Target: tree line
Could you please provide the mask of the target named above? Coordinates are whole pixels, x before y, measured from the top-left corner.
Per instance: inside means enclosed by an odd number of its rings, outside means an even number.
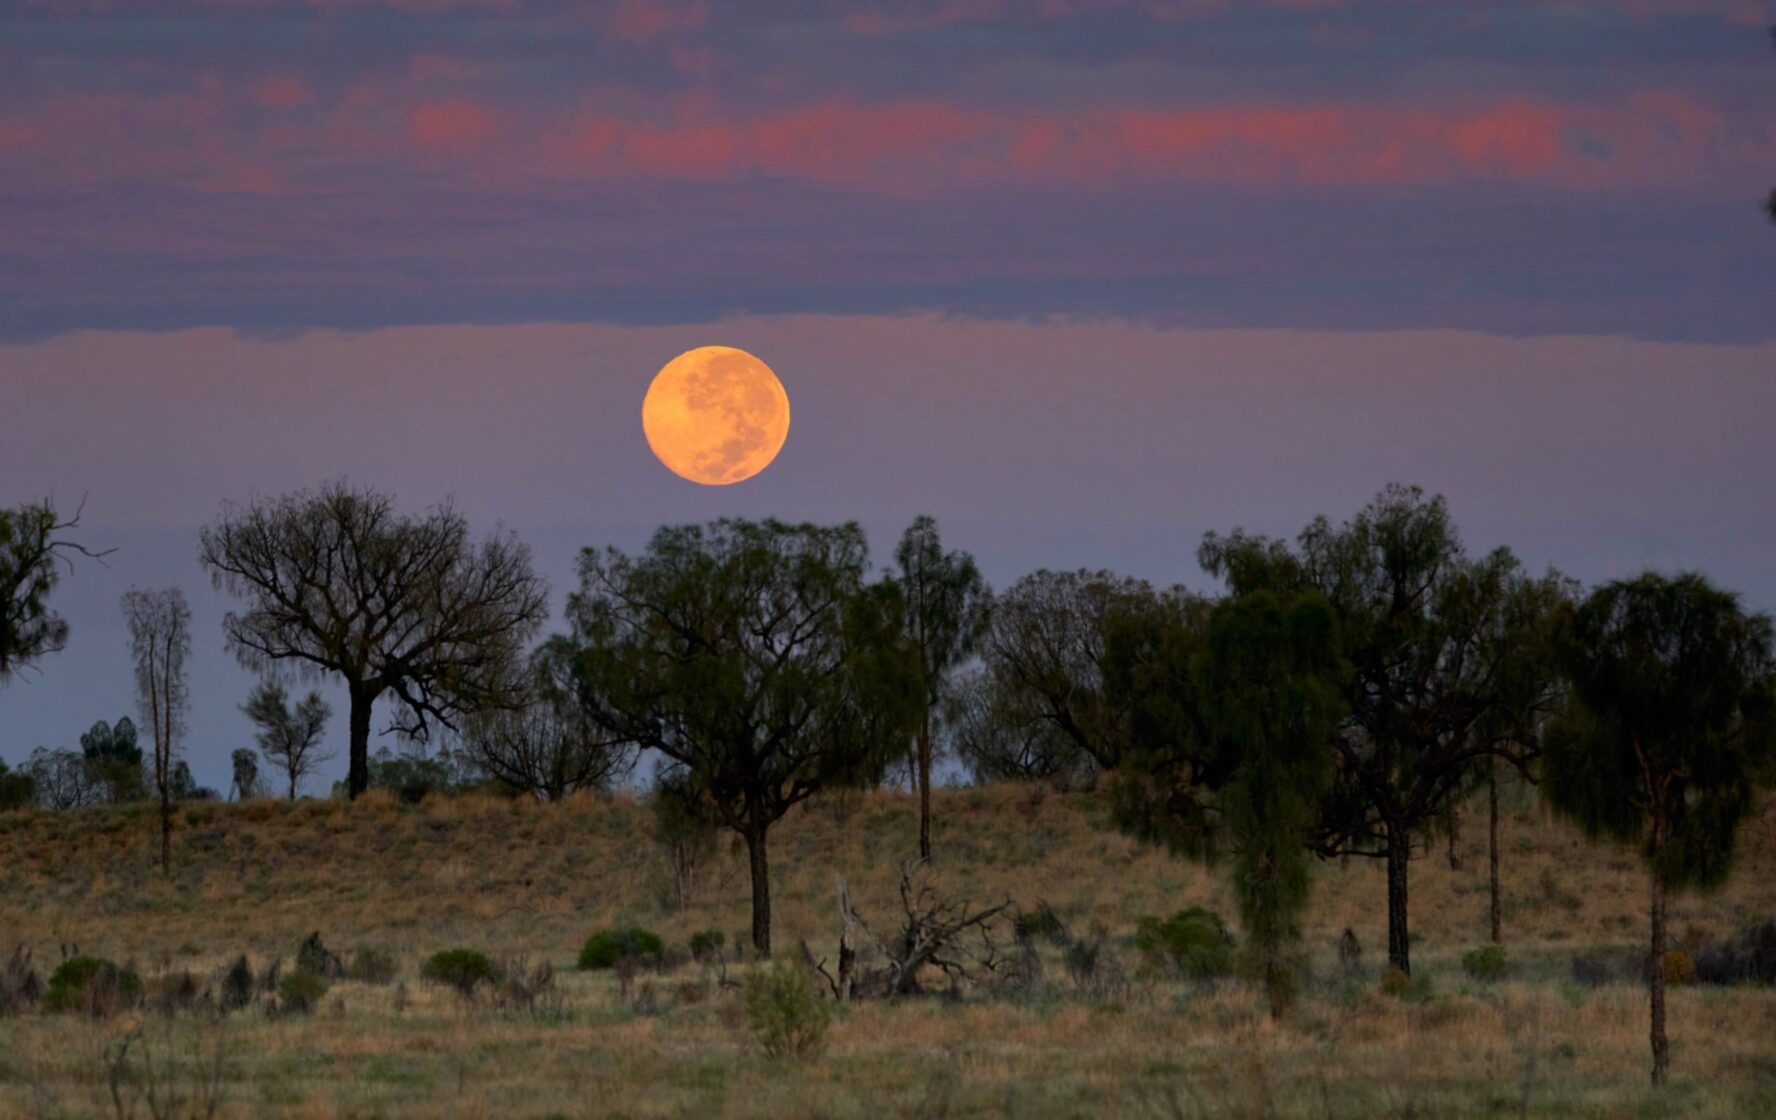
[[[966,552],[946,549],[933,519],[915,520],[884,570],[874,568],[860,527],[737,520],[661,528],[642,550],[585,549],[563,631],[541,641],[548,592],[523,544],[503,529],[477,540],[450,504],[408,516],[381,493],[340,483],[228,508],[199,535],[200,564],[236,605],[223,622],[229,650],[264,679],[244,705],[293,797],[315,764],[328,709],[317,693],[291,704],[285,681],[338,679],[348,692],[348,797],[371,787],[371,707],[383,700],[393,733],[449,746],[481,779],[544,799],[612,785],[650,751],[677,811],[736,833],[749,852],[754,947],[771,952],[770,828],[795,806],[827,790],[905,780],[917,793],[920,856],[933,859],[930,782],[944,751],[981,780],[1015,777],[1107,785],[1118,827],[1185,856],[1226,862],[1247,936],[1248,970],[1281,1015],[1299,972],[1297,946],[1315,858],[1369,858],[1384,866],[1389,967],[1411,973],[1410,863],[1472,794],[1489,789],[1493,940],[1501,938],[1495,796],[1501,769],[1539,785],[1550,805],[1595,834],[1639,845],[1649,870],[1651,1038],[1657,1082],[1668,1068],[1663,989],[1666,893],[1726,877],[1737,831],[1776,755],[1776,664],[1770,620],[1696,574],[1646,574],[1588,590],[1557,572],[1531,573],[1508,548],[1469,552],[1443,498],[1392,485],[1344,522],[1316,517],[1291,540],[1211,531],[1196,558],[1223,590],[1212,596],[1099,571],[1036,571],[993,593]],[[162,862],[170,861],[190,619],[181,594],[171,590],[126,595],[141,710],[153,749],[146,785],[160,805]],[[28,667],[67,639],[47,602],[61,561],[80,552],[47,506],[0,512],[0,673]],[[80,756],[86,774],[129,770],[120,721]],[[235,794],[258,792],[250,752],[236,752]],[[58,779],[38,777],[53,804]]]

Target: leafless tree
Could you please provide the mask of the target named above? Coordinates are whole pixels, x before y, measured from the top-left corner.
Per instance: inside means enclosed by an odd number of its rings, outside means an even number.
[[[247,668],[259,671],[294,669],[312,676],[339,675],[349,692],[349,792],[354,798],[368,787],[371,707],[386,694],[397,706],[391,729],[422,740],[438,725],[457,731],[467,715],[514,705],[520,698],[518,664],[523,648],[547,617],[547,586],[532,570],[529,548],[501,529],[478,543],[471,539],[466,519],[447,502],[416,516],[400,514],[389,496],[340,482],[225,509],[223,515],[200,533],[200,558],[218,587],[245,601],[246,609],[224,619],[229,647]]]
[[[152,773],[159,804],[161,824],[161,858],[163,873],[170,873],[170,841],[175,793],[174,766],[185,730],[185,717],[189,704],[186,664],[190,649],[190,610],[183,594],[177,587],[153,591],[132,589],[122,597],[122,606],[130,636],[131,651],[135,664],[138,704],[149,726],[153,752]]]
[[[282,683],[266,679],[256,686],[242,710],[257,725],[256,740],[265,758],[281,769],[287,777],[289,798],[294,801],[298,795],[302,779],[334,755],[319,746],[332,710],[317,692],[311,692],[292,707]]]
[[[462,737],[465,750],[473,764],[496,780],[543,801],[558,800],[578,790],[606,790],[634,768],[637,752],[632,743],[603,731],[573,700],[573,646],[561,638],[545,644],[532,657],[529,676],[514,707],[485,712],[466,721]]]

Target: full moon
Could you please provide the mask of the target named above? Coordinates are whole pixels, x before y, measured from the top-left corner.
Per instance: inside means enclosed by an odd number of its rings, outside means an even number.
[[[781,382],[764,362],[742,349],[707,345],[686,352],[668,362],[653,379],[642,404],[642,425],[651,450],[667,468],[689,481],[714,486],[734,484],[754,476],[771,463],[785,442],[790,422],[789,400]]]

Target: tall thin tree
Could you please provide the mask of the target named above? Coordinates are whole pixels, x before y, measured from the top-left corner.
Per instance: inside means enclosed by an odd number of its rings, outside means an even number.
[[[1578,821],[1589,834],[1639,844],[1650,871],[1649,1033],[1654,1085],[1666,1083],[1670,1061],[1666,1019],[1666,895],[1674,889],[1717,885],[1729,874],[1737,827],[1754,803],[1754,779],[1776,750],[1776,654],[1770,617],[1745,612],[1736,597],[1692,573],[1671,577],[1650,573],[1600,587],[1567,616],[1562,641],[1563,661],[1573,689],[1570,708],[1548,733],[1542,771],[1546,796],[1555,810]]]
[[[133,588],[121,599],[135,666],[138,705],[149,726],[153,752],[152,775],[159,805],[162,873],[170,874],[171,839],[174,802],[178,795],[175,764],[181,748],[189,702],[187,663],[190,647],[190,609],[181,590],[170,588],[152,591]]]
[[[905,633],[918,661],[924,711],[916,737],[913,773],[920,799],[920,858],[931,860],[930,822],[934,719],[947,696],[950,676],[958,665],[973,654],[987,624],[990,592],[972,557],[964,551],[944,551],[936,521],[930,516],[918,516],[905,532],[896,550],[897,576],[905,601]]]

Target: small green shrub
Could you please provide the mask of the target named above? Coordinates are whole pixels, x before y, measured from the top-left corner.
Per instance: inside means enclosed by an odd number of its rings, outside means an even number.
[[[132,970],[118,967],[109,960],[83,955],[64,960],[51,976],[43,994],[43,1008],[52,1012],[81,1011],[98,1016],[110,1014],[135,1004],[141,998],[142,986],[139,976]]]
[[[1143,953],[1172,961],[1188,978],[1205,979],[1229,975],[1232,969],[1234,941],[1217,913],[1202,907],[1190,907],[1163,921],[1151,916],[1140,919],[1137,925],[1136,944]]]
[[[454,988],[460,994],[467,997],[472,995],[476,987],[484,983],[491,984],[498,979],[498,970],[484,953],[473,949],[457,948],[436,953],[423,964],[420,971],[422,979]]]
[[[806,968],[783,962],[775,961],[756,969],[746,977],[745,1002],[748,1024],[767,1055],[774,1058],[802,1059],[818,1054],[830,1023],[830,1005],[823,997]]]
[[[329,989],[329,982],[320,975],[298,969],[282,976],[277,983],[277,990],[284,1013],[302,1015],[311,1014]]]
[[[365,947],[356,952],[346,970],[346,976],[351,980],[374,985],[385,985],[393,981],[398,972],[398,966],[393,956],[380,950]]]
[[[578,967],[583,970],[602,970],[614,968],[620,960],[659,954],[663,948],[663,941],[657,934],[639,927],[624,929],[609,929],[596,932],[587,940],[578,958]]]
[[[718,930],[704,930],[693,934],[690,939],[689,946],[693,959],[703,961],[717,955],[724,947],[726,940],[725,934]]]
[[[1468,976],[1477,980],[1490,982],[1502,979],[1508,970],[1508,961],[1506,951],[1502,946],[1494,944],[1480,947],[1470,951],[1462,956],[1462,967]]]
[[[1409,1003],[1426,1003],[1433,997],[1433,988],[1428,974],[1410,975],[1396,965],[1389,964],[1382,971],[1380,977],[1380,988],[1383,993]]]

